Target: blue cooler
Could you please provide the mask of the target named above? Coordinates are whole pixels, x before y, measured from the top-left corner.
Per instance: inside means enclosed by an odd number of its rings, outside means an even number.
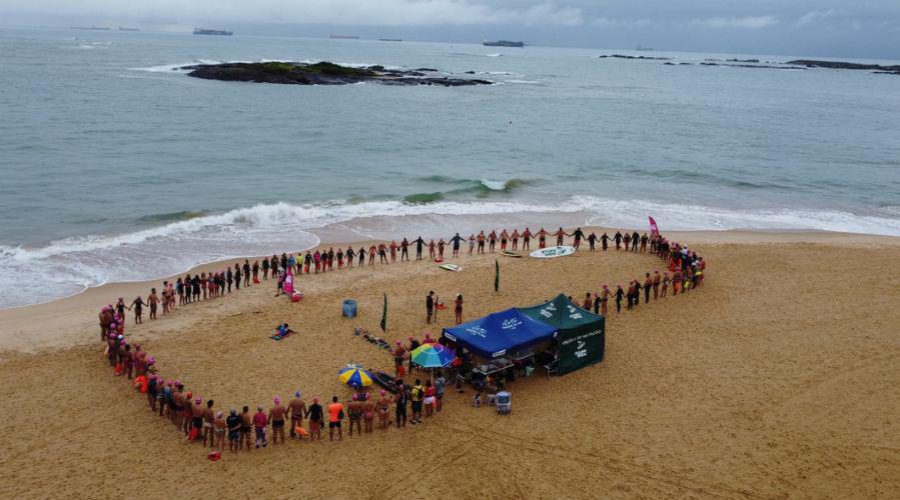
[[[500,414],[509,414],[511,411],[511,394],[505,391],[501,391],[496,394],[496,402],[497,412]]]
[[[357,313],[357,301],[349,299],[343,301],[342,309],[344,317],[351,318],[355,317]]]

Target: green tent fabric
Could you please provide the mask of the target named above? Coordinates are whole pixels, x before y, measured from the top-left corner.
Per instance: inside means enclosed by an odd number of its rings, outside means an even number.
[[[563,293],[548,302],[527,308],[519,308],[520,312],[532,318],[556,327],[558,331],[556,337],[559,346],[556,371],[560,375],[571,372],[602,361],[605,353],[605,317],[594,314],[571,303]]]

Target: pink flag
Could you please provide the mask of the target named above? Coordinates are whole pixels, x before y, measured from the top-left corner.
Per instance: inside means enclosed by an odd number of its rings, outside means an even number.
[[[651,231],[651,235],[658,236],[659,234],[658,225],[657,227],[656,221],[652,218],[654,217],[648,217]]]
[[[283,285],[283,292],[289,295],[293,293],[293,279],[291,270],[288,268],[285,275]]]

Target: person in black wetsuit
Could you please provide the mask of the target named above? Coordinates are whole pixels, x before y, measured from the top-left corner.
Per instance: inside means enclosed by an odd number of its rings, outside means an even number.
[[[355,253],[352,247],[348,247],[346,254],[347,259],[348,267],[351,268],[353,267],[354,257],[355,257]]]
[[[456,232],[455,236],[450,239],[452,246],[452,257],[458,257],[459,255],[460,244],[464,239]]]
[[[251,267],[249,262],[250,261],[245,259],[243,266],[244,285],[248,287],[250,286],[250,279]]]
[[[240,267],[236,262],[234,268],[234,273],[235,284],[236,290],[239,290],[241,286],[242,276],[241,272]]]
[[[286,271],[287,267],[287,257],[285,253],[282,253],[280,260],[281,269]]]
[[[263,277],[264,280],[267,280],[269,275],[270,263],[268,259],[263,259],[262,263]]]
[[[631,240],[632,244],[632,251],[637,253],[638,249],[639,240],[640,236],[639,233],[635,231],[632,234]]]
[[[622,288],[622,284],[618,284],[617,289],[615,293],[615,298],[617,313],[621,313],[621,306],[623,298],[625,294]]]
[[[363,267],[365,263],[366,252],[365,248],[362,246],[358,249],[359,267]]]
[[[620,250],[620,246],[622,242],[623,238],[622,233],[617,231],[613,238],[615,242],[616,246],[616,250]]]
[[[233,281],[233,273],[230,267],[229,267],[226,272],[226,276],[227,292],[230,294]]]
[[[595,245],[597,238],[596,234],[593,231],[587,238],[587,240],[589,244],[589,248],[590,252],[595,250]]]
[[[607,251],[608,247],[608,242],[610,238],[609,237],[605,231],[600,237],[601,245],[603,251]]]
[[[569,236],[574,237],[574,243],[573,245],[577,251],[579,248],[582,240],[585,236],[581,228],[577,228],[573,233],[566,235]],[[558,236],[558,242],[557,240],[558,245],[563,245],[561,240]]]
[[[403,238],[403,239],[400,245],[401,249],[401,262],[404,260],[409,261],[409,254],[408,250],[409,244],[407,238]]]
[[[416,260],[422,260],[422,255],[423,247],[425,243],[425,242],[420,235],[416,240],[412,242],[416,244]]]

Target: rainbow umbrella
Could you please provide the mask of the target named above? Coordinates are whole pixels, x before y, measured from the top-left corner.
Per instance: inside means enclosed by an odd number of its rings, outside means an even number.
[[[339,370],[338,379],[341,383],[347,384],[352,387],[367,387],[373,384],[373,376],[366,370],[356,365],[349,365]]]
[[[416,364],[424,368],[441,368],[450,364],[455,357],[455,352],[451,349],[439,344],[424,344],[411,352],[411,360]]]

